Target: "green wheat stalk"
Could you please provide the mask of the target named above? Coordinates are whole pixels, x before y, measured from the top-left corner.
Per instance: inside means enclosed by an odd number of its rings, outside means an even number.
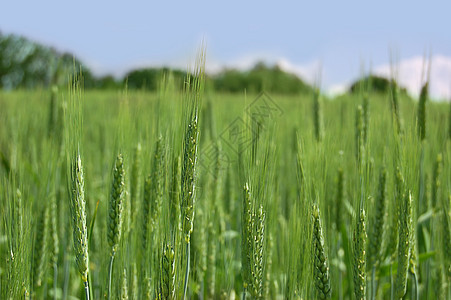
[[[426,135],[426,104],[428,96],[428,82],[426,82],[423,86],[420,93],[418,110],[417,117],[418,135],[421,141],[425,139]]]
[[[330,299],[331,295],[330,279],[329,274],[329,264],[325,247],[324,236],[321,221],[320,212],[318,206],[315,204],[313,207],[312,217],[313,215],[313,251],[314,255],[313,259],[314,263],[314,282],[315,284],[317,297],[320,299]]]
[[[113,265],[114,259],[121,236],[123,204],[125,193],[125,169],[122,154],[118,154],[115,163],[113,171],[113,178],[109,202],[107,225],[108,229],[107,234],[108,243],[111,248],[108,278],[108,299],[111,299],[111,286]]]
[[[356,227],[354,231],[354,237],[353,235],[354,243],[354,289],[355,299],[362,300],[366,299],[366,246],[367,240],[366,227],[365,223],[366,223],[365,210],[361,207],[358,213],[358,218],[356,223]]]
[[[85,287],[86,300],[89,300],[89,290],[88,277],[89,267],[88,244],[87,234],[86,215],[86,204],[84,192],[84,177],[82,163],[80,155],[79,153],[72,162],[71,165],[71,192],[70,194],[73,235],[74,247],[76,258],[77,267]]]
[[[407,277],[409,266],[409,262],[411,254],[412,248],[412,236],[413,232],[412,223],[412,199],[410,191],[406,192],[401,206],[399,223],[398,254],[398,267],[395,286],[396,293],[397,299],[402,299],[406,293],[407,285]]]

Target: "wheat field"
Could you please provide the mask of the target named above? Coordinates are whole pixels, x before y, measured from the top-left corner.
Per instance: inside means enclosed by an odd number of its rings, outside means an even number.
[[[318,92],[296,96],[240,93],[236,94],[216,93],[205,87],[201,58],[182,91],[176,90],[170,75],[161,78],[157,94],[141,91],[84,91],[81,75],[73,76],[69,85],[46,90],[0,92],[0,299],[447,299],[451,299],[451,105],[429,101],[426,87],[417,100],[401,94],[393,83],[390,94],[377,94],[367,90],[330,99]]]

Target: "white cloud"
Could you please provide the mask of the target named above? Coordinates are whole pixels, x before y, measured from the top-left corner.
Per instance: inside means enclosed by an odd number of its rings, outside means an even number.
[[[350,87],[346,84],[335,84],[330,86],[329,86],[326,91],[325,91],[327,95],[332,96],[337,96],[346,93],[349,88]]]
[[[451,95],[451,58],[443,55],[434,55],[431,60],[430,86],[429,88],[430,96],[435,99],[448,99]],[[394,66],[395,72],[395,77],[398,80],[399,84],[407,88],[408,92],[414,96],[418,96],[420,91],[423,80],[421,78],[425,71],[422,71],[428,66],[424,66],[424,60],[422,56],[414,56],[414,57],[402,60]],[[390,77],[391,72],[389,63],[376,67],[373,73],[386,77]]]
[[[284,58],[280,58],[282,59],[277,60],[276,64],[283,70],[295,74],[309,83],[313,85],[319,81],[320,81],[321,71],[322,66],[320,62],[316,60],[305,64],[294,64]]]

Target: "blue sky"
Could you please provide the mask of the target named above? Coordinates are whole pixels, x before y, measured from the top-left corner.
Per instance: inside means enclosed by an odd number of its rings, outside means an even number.
[[[311,81],[321,70],[322,86],[325,90],[339,89],[361,74],[362,64],[367,71],[371,64],[373,70],[382,74],[386,73],[390,50],[396,54],[399,67],[409,60],[418,64],[426,50],[431,49],[433,54],[441,58],[438,62],[446,71],[445,81],[449,79],[448,87],[451,87],[451,17],[451,1],[416,2],[412,1],[331,1],[224,1],[220,2],[208,1],[70,1],[3,1],[0,11],[0,30],[5,33],[18,33],[53,46],[60,50],[73,52],[98,74],[109,72],[120,75],[132,67],[155,65],[168,65],[184,67],[194,60],[196,50],[204,38],[207,44],[207,66],[210,71],[216,71],[225,65],[246,68],[261,58],[279,64]],[[446,94],[445,82],[440,85]]]

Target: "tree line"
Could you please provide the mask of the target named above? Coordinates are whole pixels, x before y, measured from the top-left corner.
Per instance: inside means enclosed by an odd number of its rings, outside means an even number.
[[[122,89],[126,87],[130,89],[141,89],[151,91],[156,91],[162,79],[171,79],[176,88],[183,89],[186,78],[186,71],[164,67],[156,67],[131,70],[121,78],[117,78],[111,75],[95,76],[90,69],[71,53],[61,53],[55,49],[32,41],[24,37],[13,34],[4,35],[0,30],[0,89],[10,90],[15,89],[23,89],[46,88],[52,85],[67,85],[68,74],[83,71],[84,89]],[[206,89],[222,92],[237,93],[245,91],[250,92],[259,92],[263,90],[271,93],[290,94],[312,93],[313,87],[294,74],[286,72],[277,65],[268,65],[263,62],[258,62],[251,70],[225,69],[217,74],[206,76]],[[389,88],[389,83],[386,78],[372,76],[359,79],[351,85],[349,92],[356,92],[371,81],[372,90],[385,93]]]

